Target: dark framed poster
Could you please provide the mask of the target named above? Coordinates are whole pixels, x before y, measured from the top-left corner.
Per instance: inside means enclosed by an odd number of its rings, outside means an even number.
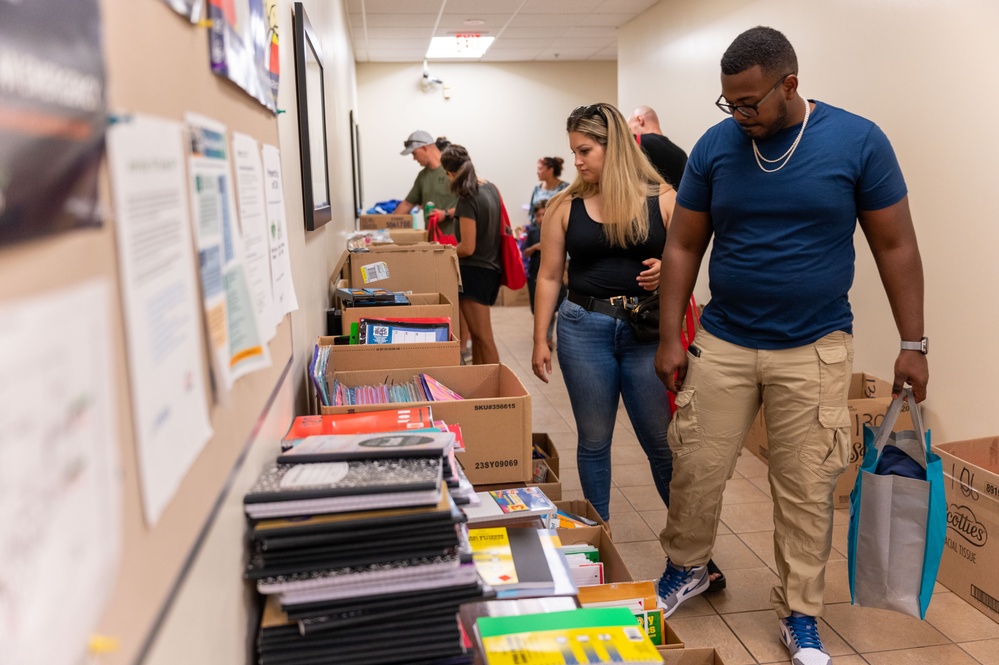
[[[97,0],[34,0],[27,2],[0,0],[0,245],[20,241],[68,229],[102,224],[97,197],[98,170],[103,152],[107,116],[99,7]]]
[[[209,33],[211,67],[213,72],[229,79],[273,112],[277,114],[277,97],[280,74],[277,0],[208,0],[208,17],[211,22]]]
[[[352,170],[353,186],[353,199],[354,203],[355,219],[358,219],[363,212],[363,187],[361,173],[361,156],[359,127],[356,121],[355,112],[351,110],[349,116],[349,129],[351,140]]]

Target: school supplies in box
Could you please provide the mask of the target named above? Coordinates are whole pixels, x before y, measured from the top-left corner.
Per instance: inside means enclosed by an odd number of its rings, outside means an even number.
[[[342,406],[435,401],[447,401],[464,399],[461,395],[443,385],[428,374],[415,375],[411,381],[400,383],[384,383],[376,385],[358,386],[347,386],[335,380],[330,392],[334,406]]]
[[[428,374],[425,373],[418,376],[430,401],[440,401],[463,400],[464,398],[456,392],[448,388]]]
[[[376,319],[370,318],[360,318],[361,338],[363,344],[393,344],[447,342],[450,337],[450,318],[391,319],[385,318]]]
[[[282,450],[290,449],[295,441],[312,436],[343,434],[359,434],[364,433],[427,429],[435,427],[430,406],[402,409],[391,409],[349,414],[296,416],[281,443]]]
[[[408,458],[289,465],[274,463],[264,469],[256,482],[244,498],[244,508],[249,518],[256,519],[422,505],[433,505],[439,501],[442,489],[442,459]]]
[[[331,397],[330,389],[326,377],[326,373],[331,347],[317,344],[314,348],[314,352],[310,361],[308,369],[310,378],[316,393],[317,400],[321,406],[329,406]]]
[[[557,522],[557,528],[576,528],[590,526],[598,526],[598,523],[595,521],[563,509],[558,509],[556,516]]]
[[[637,624],[643,629],[655,645],[662,645],[664,638],[662,610],[657,607],[655,586],[653,581],[641,581],[637,582],[611,583],[579,587],[578,595],[581,607],[623,607],[629,609],[635,615]]]
[[[480,617],[475,624],[489,665],[568,665],[572,663],[623,663],[629,665],[655,665],[663,662],[656,648],[642,630],[636,626],[634,616],[625,608],[583,608],[569,611],[506,617]]]
[[[352,307],[398,305],[410,305],[406,293],[391,291],[379,288],[348,288],[337,289],[337,296],[345,307]]]
[[[575,595],[576,589],[572,582],[565,560],[559,549],[560,543],[554,531],[545,529],[501,527],[497,528],[469,528],[468,537],[476,569],[484,582],[494,588],[499,598],[564,595]]]
[[[443,432],[414,432],[399,431],[346,435],[324,435],[307,437],[298,441],[296,445],[277,458],[278,463],[291,464],[366,459],[416,457],[445,457],[452,448],[455,440],[454,434]]]
[[[499,521],[505,518],[515,519],[527,516],[540,516],[547,527],[553,528],[552,517],[557,509],[538,487],[524,487],[476,493],[480,500],[478,505],[464,509],[469,524],[485,522]]]

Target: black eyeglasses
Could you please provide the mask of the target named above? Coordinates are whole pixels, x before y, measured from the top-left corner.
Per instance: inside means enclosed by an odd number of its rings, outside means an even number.
[[[744,117],[756,117],[759,113],[758,108],[770,95],[775,90],[792,74],[790,73],[781,77],[767,93],[757,103],[748,105],[738,104],[729,104],[722,101],[724,95],[720,95],[715,104],[721,111],[732,116],[737,109]]]
[[[584,117],[590,117],[594,115],[598,115],[603,119],[605,124],[607,123],[607,118],[602,108],[601,104],[597,104],[577,106],[570,114],[568,120],[567,125],[571,126],[574,121]]]

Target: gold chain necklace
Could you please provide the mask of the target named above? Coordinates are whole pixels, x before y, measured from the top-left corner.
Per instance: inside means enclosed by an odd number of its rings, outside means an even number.
[[[810,105],[807,99],[804,99],[805,107],[805,114],[801,129],[796,138],[790,147],[784,154],[777,158],[772,160],[762,156],[754,139],[752,144],[757,163],[760,169],[767,173],[774,173],[786,166],[794,152],[800,141],[807,125],[810,114]],[[764,166],[763,162],[770,164],[775,164],[779,162],[784,162],[775,168],[769,169]]]

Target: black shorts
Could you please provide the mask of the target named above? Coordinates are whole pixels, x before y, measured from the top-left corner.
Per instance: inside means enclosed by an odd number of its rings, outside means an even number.
[[[459,300],[470,300],[490,307],[495,303],[498,296],[500,285],[500,273],[492,269],[459,264],[463,290],[459,295]]]

